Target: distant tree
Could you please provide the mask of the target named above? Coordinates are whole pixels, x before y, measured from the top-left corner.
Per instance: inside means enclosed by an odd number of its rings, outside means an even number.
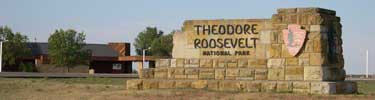
[[[151,51],[153,55],[153,56],[164,57],[172,57],[173,40],[173,37],[174,31],[169,34],[165,35],[164,35],[154,40],[151,46]]]
[[[2,57],[3,63],[1,64],[6,65],[12,67],[17,67],[18,65],[19,64],[23,62],[18,62],[20,58],[22,57],[26,57],[31,56],[31,49],[27,47],[27,44],[28,40],[27,36],[23,35],[20,33],[19,32],[13,33],[11,29],[7,27],[0,27],[0,38],[3,39],[3,49],[2,53],[3,59]]]
[[[74,30],[70,29],[66,30],[58,29],[60,30],[56,30],[49,38],[48,41],[49,49],[48,47],[49,52],[49,56],[52,64],[59,66],[67,67],[69,73],[69,68],[73,67],[80,64],[88,64],[89,56],[88,52],[82,49],[82,48],[85,44],[85,35],[83,32],[79,33]]]
[[[142,55],[142,51],[143,49],[147,49],[152,46],[153,41],[163,35],[163,32],[159,30],[155,27],[146,27],[146,29],[138,34],[137,38],[135,39],[135,43],[133,44],[136,50],[137,55]],[[146,50],[146,55],[152,55],[152,54],[149,49],[147,52]]]

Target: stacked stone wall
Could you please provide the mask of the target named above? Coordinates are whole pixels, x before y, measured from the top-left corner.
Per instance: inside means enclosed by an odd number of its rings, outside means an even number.
[[[203,89],[223,91],[265,92],[286,92],[301,93],[324,94],[347,93],[354,93],[357,91],[356,82],[345,81],[345,75],[343,54],[342,46],[340,18],[335,15],[335,11],[319,8],[286,8],[277,10],[277,14],[274,14],[271,19],[264,20],[263,27],[259,34],[260,39],[251,57],[240,58],[234,57],[213,57],[191,58],[191,57],[167,59],[160,59],[156,60],[156,67],[149,69],[143,69],[139,79],[135,80],[129,80],[127,83],[127,89],[180,88],[188,88]],[[295,56],[290,54],[287,47],[284,42],[283,34],[283,30],[288,28],[289,24],[296,24],[300,25],[302,29],[306,31],[306,35],[303,46]],[[175,39],[174,44],[178,44],[180,40]],[[192,24],[189,20],[185,25]],[[180,45],[179,50],[184,50],[180,47],[185,47]],[[177,36],[175,37],[183,38],[183,36]],[[180,39],[185,41],[187,39]]]
[[[285,72],[292,72],[286,74],[296,74],[294,73],[295,70],[302,71],[304,72],[296,75],[286,75],[286,79],[302,79],[301,76],[303,76],[303,80],[309,80],[332,81],[341,81],[345,79],[345,70],[343,69],[344,63],[342,52],[341,28],[340,19],[339,17],[335,16],[335,11],[318,8],[290,8],[286,9],[279,9],[277,14],[273,14],[272,19],[273,28],[271,34],[271,39],[270,56],[268,60],[270,62],[285,62]],[[298,24],[302,26],[301,28],[307,31],[307,35],[304,46],[301,50],[299,54],[294,57],[289,55],[282,36],[282,30],[287,28],[287,24]]]

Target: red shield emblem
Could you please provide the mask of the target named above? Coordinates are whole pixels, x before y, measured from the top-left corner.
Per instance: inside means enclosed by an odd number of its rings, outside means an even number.
[[[292,56],[295,56],[300,50],[304,44],[306,35],[306,31],[301,29],[301,26],[296,24],[290,24],[289,26],[288,24],[288,29],[284,29],[283,31],[283,35],[284,43],[286,46],[289,52]]]

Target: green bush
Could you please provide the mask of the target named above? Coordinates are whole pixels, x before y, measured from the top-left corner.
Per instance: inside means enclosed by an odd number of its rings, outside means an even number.
[[[24,72],[33,72],[34,70],[34,68],[32,64],[30,63],[21,63],[20,66],[21,71]]]

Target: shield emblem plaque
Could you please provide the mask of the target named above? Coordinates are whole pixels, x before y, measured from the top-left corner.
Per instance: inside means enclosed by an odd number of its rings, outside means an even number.
[[[293,56],[297,55],[300,50],[304,44],[306,35],[306,30],[301,29],[301,26],[297,24],[291,24],[287,26],[289,27],[288,28],[283,30],[283,35],[284,43],[288,50],[289,54]]]

